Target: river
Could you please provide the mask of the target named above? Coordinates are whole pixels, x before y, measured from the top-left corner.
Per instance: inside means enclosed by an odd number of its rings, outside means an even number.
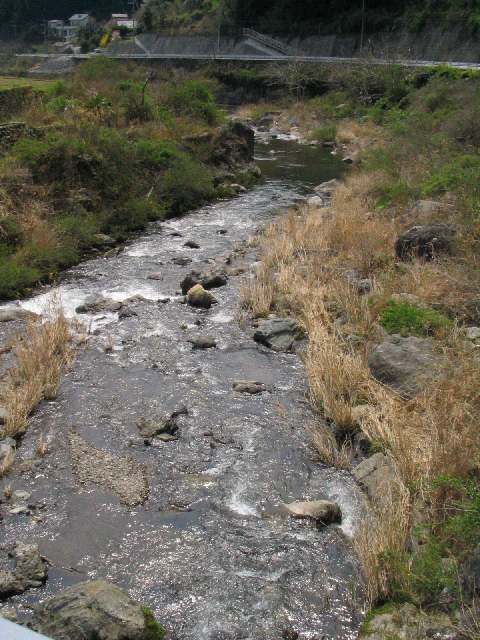
[[[303,364],[296,354],[277,354],[253,342],[251,325],[239,321],[239,291],[257,258],[247,239],[319,183],[337,176],[341,165],[324,150],[277,138],[257,143],[256,154],[265,179],[243,196],[210,205],[185,217],[155,224],[116,255],[89,260],[66,273],[59,286],[22,302],[23,307],[41,313],[53,293],[60,298],[68,316],[75,316],[75,308],[94,292],[119,302],[140,294],[142,298],[127,305],[132,314],[120,319],[116,311],[82,316],[92,334],[62,384],[57,400],[40,405],[18,452],[16,470],[2,482],[32,493],[33,510],[23,514],[5,514],[1,527],[4,541],[36,541],[51,564],[47,585],[9,600],[24,615],[31,605],[78,581],[99,578],[110,580],[153,609],[160,622],[179,640],[274,640],[298,637],[310,640],[356,638],[362,614],[359,568],[349,544],[362,501],[349,474],[319,464],[310,446],[307,428],[313,417],[306,398],[307,386]],[[244,250],[233,254],[232,266],[245,268],[246,274],[231,276],[226,286],[212,291],[219,302],[209,312],[184,305],[178,291],[181,280],[192,269],[223,263],[239,245]],[[276,509],[281,502],[323,498],[339,502],[343,512],[343,525],[318,529],[309,522],[288,519]],[[125,506],[115,490],[89,480],[103,474],[102,463],[110,475],[125,467],[126,459],[133,459],[131,486],[138,482],[138,472],[146,480],[148,497],[142,504]],[[177,438],[166,443],[155,438],[147,447],[136,423],[184,408],[189,411],[179,416]],[[253,396],[232,391],[232,382],[239,379],[258,380],[267,386],[267,392]],[[218,341],[215,349],[193,351],[189,338],[210,335]],[[36,460],[35,449],[40,436],[49,443],[47,456]],[[199,249],[184,247],[186,240],[195,240]],[[180,257],[193,260],[182,267]],[[109,453],[104,461],[97,451]],[[148,279],[155,271],[161,279]]]

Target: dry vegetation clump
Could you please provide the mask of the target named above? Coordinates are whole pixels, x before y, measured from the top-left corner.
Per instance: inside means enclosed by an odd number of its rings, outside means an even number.
[[[5,430],[7,435],[13,437],[21,436],[27,429],[29,417],[35,407],[43,400],[51,400],[56,398],[62,373],[71,361],[72,353],[70,346],[70,329],[62,311],[57,308],[44,323],[39,320],[31,321],[23,334],[19,336],[13,350],[16,362],[7,374],[2,387],[1,401],[7,412]]]

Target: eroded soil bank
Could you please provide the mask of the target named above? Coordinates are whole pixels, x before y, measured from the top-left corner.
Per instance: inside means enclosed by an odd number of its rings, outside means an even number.
[[[117,255],[90,261],[68,272],[57,293],[69,315],[93,293],[123,304],[81,316],[91,335],[63,383],[57,400],[40,406],[18,452],[16,466],[3,484],[32,495],[14,504],[11,497],[0,505],[3,542],[36,542],[51,564],[46,585],[10,599],[7,606],[16,608],[20,618],[27,616],[31,606],[70,584],[102,577],[126,589],[130,595],[151,607],[172,638],[246,638],[272,640],[282,637],[355,639],[362,618],[359,572],[349,541],[362,500],[349,474],[320,465],[310,447],[307,427],[313,416],[306,400],[306,379],[299,355],[276,353],[252,341],[253,328],[239,318],[239,289],[255,268],[255,249],[247,240],[274,216],[306,194],[309,188],[338,174],[340,168],[326,151],[273,139],[257,148],[257,159],[267,179],[243,196],[209,206],[184,218],[156,225]],[[227,284],[212,291],[218,302],[208,312],[182,304],[179,283],[192,269],[226,268]],[[277,507],[283,502],[323,498],[339,502],[343,512],[343,525],[318,529],[309,522],[288,519]],[[262,382],[266,391],[253,395],[235,392],[231,386],[238,380]],[[21,303],[24,308],[40,312],[52,291]],[[145,436],[147,429],[173,415],[174,428]],[[194,349],[190,340],[212,337],[217,347]],[[45,457],[36,455],[39,438],[49,443]]]

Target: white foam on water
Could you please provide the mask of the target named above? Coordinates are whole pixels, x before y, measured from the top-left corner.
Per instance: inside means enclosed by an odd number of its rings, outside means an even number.
[[[253,516],[259,518],[260,516],[258,511],[256,507],[248,504],[242,498],[244,491],[244,487],[238,486],[234,491],[227,503],[227,507],[240,515],[245,516]]]
[[[233,316],[222,311],[211,317],[211,321],[217,323],[228,323],[233,321],[234,317]]]

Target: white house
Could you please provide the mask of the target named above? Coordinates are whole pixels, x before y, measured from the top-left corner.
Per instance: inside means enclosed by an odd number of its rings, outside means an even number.
[[[77,29],[77,30],[88,25],[89,21],[89,14],[75,14],[69,19],[70,25],[71,27]]]

